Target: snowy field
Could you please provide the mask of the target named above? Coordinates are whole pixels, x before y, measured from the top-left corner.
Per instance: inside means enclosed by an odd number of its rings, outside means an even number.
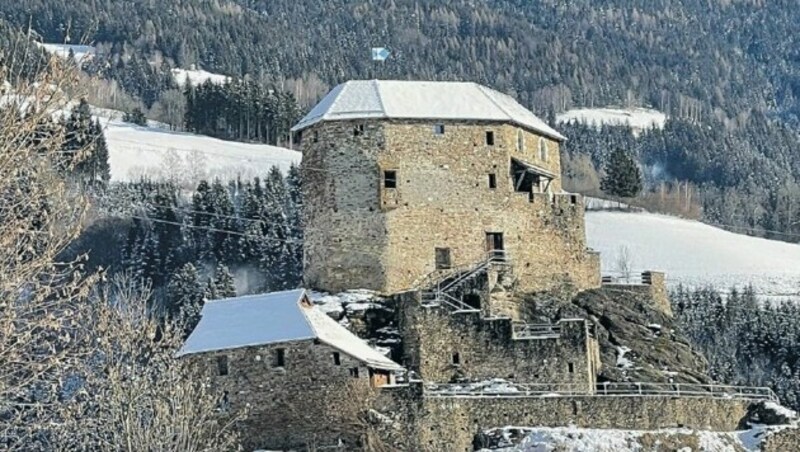
[[[647,213],[605,212],[586,212],[586,230],[589,247],[601,252],[603,273],[612,273],[620,270],[619,260],[621,255],[628,253],[630,266],[636,273],[645,270],[666,271],[669,285],[675,286],[680,283],[694,287],[711,284],[724,291],[733,286],[754,285],[757,293],[776,298],[791,296],[800,299],[800,245],[752,237],[730,232],[694,221]]]
[[[610,429],[588,429],[571,426],[569,427],[551,428],[539,427],[532,428],[518,427],[505,427],[496,433],[512,436],[524,435],[524,439],[518,445],[497,450],[505,452],[552,452],[556,451],[571,452],[637,452],[649,450],[652,445],[653,436],[667,438],[667,437],[696,436],[699,450],[705,452],[729,452],[737,450],[756,451],[760,450],[760,443],[768,428],[758,427],[748,430],[733,432],[721,432],[695,431],[687,429],[667,429],[651,431],[618,430]],[[687,447],[678,450],[692,452],[691,448]]]
[[[208,80],[216,84],[225,84],[230,78],[230,77],[205,71],[200,69],[183,69],[178,68],[172,69],[172,73],[175,80],[180,86],[185,86],[187,80],[194,86],[202,84]]]
[[[657,110],[642,108],[630,108],[626,109],[608,108],[584,108],[582,109],[573,109],[557,115],[556,119],[557,123],[566,123],[577,122],[600,127],[603,125],[622,125],[631,127],[634,131],[638,132],[655,127],[662,129],[667,119],[667,115]]]
[[[94,57],[95,53],[95,48],[87,45],[76,45],[47,43],[37,43],[40,47],[45,49],[48,52],[65,59],[69,57],[70,51],[72,51],[75,60],[79,63]]]
[[[239,176],[245,179],[265,175],[272,166],[278,166],[284,173],[294,163],[299,164],[301,156],[299,152],[279,147],[260,144],[251,144],[227,141],[189,133],[175,132],[159,127],[141,127],[118,120],[100,117],[108,145],[112,181],[133,181],[145,175],[151,178],[174,180],[183,185],[194,186],[200,179],[218,177],[224,179],[232,179]]]

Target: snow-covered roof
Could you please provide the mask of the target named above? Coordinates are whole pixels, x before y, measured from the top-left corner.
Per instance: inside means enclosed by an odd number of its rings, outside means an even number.
[[[304,301],[307,297],[304,289],[246,296],[206,302],[202,310],[200,320],[179,352],[178,356],[253,346],[317,339],[363,362],[369,367],[392,370],[401,370],[401,366],[386,357],[332,319],[312,304]]]
[[[510,96],[476,83],[467,82],[357,80],[338,85],[325,96],[291,131],[299,131],[322,121],[380,118],[409,119],[475,120],[510,122],[560,141],[566,139]]]

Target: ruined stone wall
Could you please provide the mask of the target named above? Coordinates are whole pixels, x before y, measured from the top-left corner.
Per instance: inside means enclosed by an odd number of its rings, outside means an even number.
[[[320,446],[336,444],[339,438],[353,442],[354,438],[340,428],[344,422],[340,417],[347,412],[342,406],[346,400],[351,400],[369,391],[369,370],[353,358],[325,344],[306,341],[205,353],[184,357],[198,367],[200,374],[209,378],[215,391],[227,395],[231,414],[245,408],[249,414],[240,426],[246,450],[262,449],[281,450],[304,446],[308,444]],[[219,375],[218,357],[227,357],[228,375]],[[284,366],[276,367],[276,349],[284,349]],[[339,353],[339,366],[335,363],[333,355]]]
[[[586,251],[583,205],[579,195],[560,194],[560,177],[551,182],[549,191],[555,195],[540,193],[531,195],[514,191],[510,158],[519,159],[560,175],[559,143],[522,130],[524,148],[517,149],[519,128],[508,124],[473,122],[443,122],[444,134],[434,134],[434,121],[327,121],[306,130],[302,141],[306,215],[306,286],[333,291],[363,287],[391,294],[408,289],[435,269],[435,248],[448,248],[453,266],[478,263],[486,257],[486,232],[503,233],[505,248],[509,253],[519,288],[524,291],[547,290],[567,280],[581,289],[599,286],[599,259]],[[396,176],[396,188],[384,188],[384,171],[392,171]],[[494,132],[494,145],[487,145],[486,132]],[[547,147],[546,160],[540,149],[540,141]],[[490,173],[496,184],[495,189],[489,186]]]
[[[790,452],[800,450],[800,427],[793,425],[775,431],[768,434],[761,443],[761,452]]]
[[[647,271],[641,274],[642,279],[641,284],[628,284],[608,283],[602,285],[603,289],[613,291],[633,294],[637,295],[640,299],[668,317],[673,317],[669,295],[666,283],[666,277],[663,272]]]
[[[482,319],[479,312],[451,314],[446,308],[422,307],[411,292],[402,296],[400,329],[404,339],[404,359],[407,366],[419,373],[420,377],[428,383],[445,383],[458,379],[477,381],[499,378],[528,383],[555,384],[574,384],[576,390],[588,391],[594,388],[597,369],[596,344],[591,344],[585,321],[566,321],[559,324],[563,329],[559,338],[535,339],[514,339],[511,319]]]
[[[740,400],[660,397],[550,397],[528,398],[439,398],[426,396],[416,421],[416,430],[419,442],[416,451],[471,451],[474,435],[486,429],[512,425],[554,427],[569,425],[586,428],[641,430],[682,427],[719,431],[734,431],[746,413],[749,402]]]

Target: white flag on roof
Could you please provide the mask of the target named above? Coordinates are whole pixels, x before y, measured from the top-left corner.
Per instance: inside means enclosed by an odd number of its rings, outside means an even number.
[[[372,50],[372,61],[384,61],[389,58],[390,53],[387,48],[381,47],[373,47]]]

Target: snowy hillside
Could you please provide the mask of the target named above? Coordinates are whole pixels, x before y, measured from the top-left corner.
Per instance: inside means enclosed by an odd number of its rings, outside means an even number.
[[[756,292],[777,297],[791,295],[800,297],[800,245],[752,237],[733,233],[697,222],[667,216],[645,213],[607,212],[586,212],[586,230],[589,247],[601,252],[603,272],[614,272],[619,270],[620,255],[627,249],[630,265],[635,271],[650,270],[666,271],[669,284],[696,286],[711,284],[723,290],[735,285],[740,287],[752,283],[756,288]]]
[[[294,163],[300,163],[300,152],[274,146],[233,142],[188,133],[174,132],[157,126],[140,127],[101,115],[109,150],[112,181],[135,180],[144,175],[157,179],[171,179],[185,186],[194,186],[200,179],[217,177],[228,179],[238,177],[247,178],[262,176],[275,164],[284,172]]]
[[[175,80],[180,86],[185,86],[187,80],[194,86],[202,84],[208,80],[216,84],[223,84],[228,81],[230,77],[205,71],[200,69],[183,69],[178,68],[172,69],[172,73]]]
[[[93,58],[95,53],[95,48],[91,46],[85,45],[54,44],[43,43],[39,43],[38,45],[47,51],[56,55],[62,58],[67,58],[72,50],[74,57],[77,62],[81,62]]]
[[[557,123],[568,123],[577,122],[592,125],[599,127],[603,125],[622,125],[629,126],[636,132],[655,127],[660,129],[663,128],[667,118],[665,114],[657,110],[642,108],[630,108],[626,109],[608,108],[585,108],[583,109],[573,109],[557,115],[556,119]]]
[[[704,452],[758,451],[763,435],[767,429],[761,427],[737,432],[719,432],[695,431],[688,429],[670,429],[647,431],[578,428],[572,427],[551,428],[539,427],[532,428],[512,427],[501,429],[495,433],[510,436],[525,435],[524,439],[516,446],[500,449],[505,452],[545,452],[554,451],[577,452],[630,452],[650,450],[654,441],[669,444],[696,444]],[[693,451],[689,446],[677,450],[684,451]]]

